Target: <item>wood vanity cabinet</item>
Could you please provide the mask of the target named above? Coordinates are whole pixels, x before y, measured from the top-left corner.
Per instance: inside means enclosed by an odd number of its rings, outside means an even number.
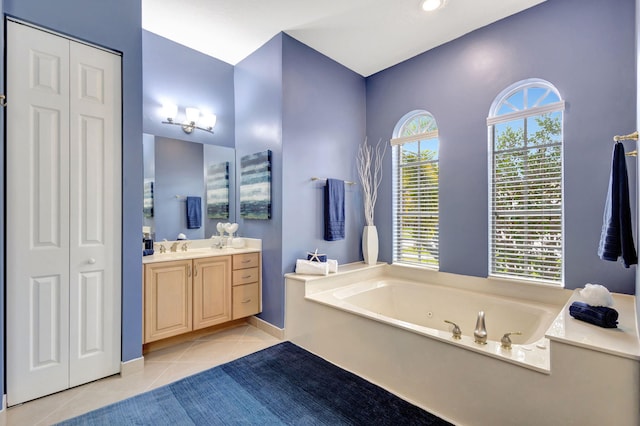
[[[261,311],[260,252],[150,263],[144,264],[144,344],[256,314]]]
[[[218,256],[213,257],[145,264],[144,305],[144,344],[218,324],[231,320],[231,290],[229,285],[231,278],[231,256]]]

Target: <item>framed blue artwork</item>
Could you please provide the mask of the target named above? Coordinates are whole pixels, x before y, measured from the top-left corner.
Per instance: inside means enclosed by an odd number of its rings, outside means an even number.
[[[206,191],[207,209],[207,217],[210,219],[229,219],[229,162],[223,162],[221,163],[213,163],[208,166],[207,171]]]
[[[240,166],[241,173],[240,192],[240,216],[246,219],[271,219],[271,158],[272,154],[270,150],[265,151],[241,157]]]
[[[149,218],[154,217],[154,181],[144,181],[144,190],[143,211],[144,217]]]

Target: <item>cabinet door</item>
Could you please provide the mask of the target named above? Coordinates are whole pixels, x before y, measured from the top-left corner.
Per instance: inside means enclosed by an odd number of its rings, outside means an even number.
[[[194,295],[193,300],[193,329],[199,329],[222,323],[231,320],[231,256],[217,256],[217,257],[194,259],[193,262],[194,269],[193,286]]]
[[[145,343],[154,341],[181,334],[192,330],[192,288],[191,275],[192,263],[190,259],[181,261],[163,262],[145,265],[144,311],[145,319]]]

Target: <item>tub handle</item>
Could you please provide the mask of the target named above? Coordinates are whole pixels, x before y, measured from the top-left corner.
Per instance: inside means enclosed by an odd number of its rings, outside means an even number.
[[[461,339],[462,333],[460,328],[457,324],[453,322],[448,320],[444,320],[445,323],[451,324],[453,325],[452,336],[453,339]]]
[[[510,335],[522,335],[522,332],[510,332],[504,334],[501,340],[501,347],[508,350],[511,349],[512,343],[511,338],[510,340]]]

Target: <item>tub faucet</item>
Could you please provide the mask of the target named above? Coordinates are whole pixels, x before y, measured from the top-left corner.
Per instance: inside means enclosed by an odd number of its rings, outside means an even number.
[[[520,332],[511,332],[509,333],[505,333],[502,338],[501,341],[501,346],[502,348],[507,350],[511,349],[512,345],[512,342],[510,338],[510,335],[522,335],[522,333]]]
[[[474,332],[474,339],[475,343],[482,344],[482,345],[486,344],[487,340],[487,333],[485,325],[485,315],[484,311],[479,311],[477,319],[476,326]]]
[[[462,334],[461,330],[459,326],[453,322],[448,320],[444,320],[444,322],[449,324],[453,325],[452,334],[452,338],[458,340],[456,339],[461,339]]]

